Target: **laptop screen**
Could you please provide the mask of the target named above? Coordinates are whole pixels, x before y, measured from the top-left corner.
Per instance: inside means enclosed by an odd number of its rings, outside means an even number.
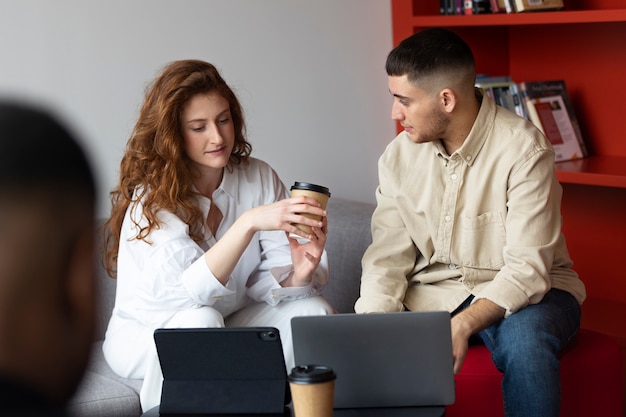
[[[316,364],[331,366],[338,376],[335,382],[335,408],[442,406],[453,403],[455,395],[451,341],[450,313],[442,312],[409,312],[366,314],[343,314],[324,316],[294,317],[291,322],[296,365]]]

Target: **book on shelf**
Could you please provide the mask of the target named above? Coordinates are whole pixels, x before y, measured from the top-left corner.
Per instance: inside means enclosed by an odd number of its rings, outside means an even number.
[[[476,79],[475,86],[483,91],[485,95],[491,99],[498,105],[515,113],[520,117],[528,119],[543,132],[554,148],[556,162],[582,158],[587,156],[587,150],[583,140],[578,122],[564,80],[527,82],[517,83],[512,80],[510,76],[489,76],[479,75]]]
[[[492,14],[493,13],[506,13],[507,11],[507,1],[505,0],[490,0],[490,5]]]
[[[514,82],[510,87],[510,93],[511,93],[514,105],[514,111],[517,115],[526,119],[530,119],[527,108],[518,84]]]
[[[553,146],[555,153],[556,162],[582,158],[587,156],[587,151],[566,85],[563,80],[547,81],[522,82],[518,85],[530,121],[538,127],[546,136]]]
[[[493,77],[485,76],[477,76],[475,86],[479,88],[498,105],[516,113],[516,98],[513,93],[514,89],[516,85],[513,81],[510,76],[497,76]]]
[[[507,0],[513,3],[514,12],[544,11],[551,10],[558,10],[563,8],[564,6],[563,0]]]
[[[516,13],[538,11],[544,11],[559,10],[564,8],[564,4],[563,0],[440,0],[440,14],[445,15],[465,15],[495,13]]]
[[[440,14],[445,15],[461,15],[484,14],[492,13],[490,4],[491,0],[440,0]],[[500,2],[505,0],[496,0]]]
[[[507,75],[496,76],[492,76],[483,74],[477,74],[476,76],[475,83],[476,87],[485,88],[495,86],[508,85],[513,83],[511,76]]]

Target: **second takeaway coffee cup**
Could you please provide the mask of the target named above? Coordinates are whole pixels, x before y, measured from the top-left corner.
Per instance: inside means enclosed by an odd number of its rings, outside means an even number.
[[[314,199],[320,203],[322,209],[326,209],[327,204],[331,194],[328,188],[323,186],[318,185],[305,182],[295,182],[291,189],[291,196],[294,197],[303,195]],[[298,228],[308,234],[312,234],[313,233],[310,226],[301,224],[295,224]],[[320,216],[308,214],[303,214],[303,216],[320,221]]]
[[[318,365],[303,365],[294,367],[288,377],[295,417],[333,417],[334,395],[334,384],[336,377],[334,370],[330,367]]]

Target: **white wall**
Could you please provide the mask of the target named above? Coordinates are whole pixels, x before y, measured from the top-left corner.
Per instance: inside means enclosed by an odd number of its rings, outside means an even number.
[[[376,162],[384,148],[394,135],[394,126],[389,117],[391,103],[384,68],[384,60],[392,45],[390,2],[382,0],[135,0],[0,0],[0,95],[17,95],[40,100],[58,109],[82,136],[97,173],[101,191],[99,215],[107,215],[109,208],[108,193],[117,181],[119,163],[126,142],[136,119],[146,85],[168,61],[187,58],[203,59],[215,64],[240,97],[247,117],[249,139],[253,146],[253,155],[266,160],[274,167],[288,186],[297,180],[327,185],[335,197],[373,202],[377,183]]]

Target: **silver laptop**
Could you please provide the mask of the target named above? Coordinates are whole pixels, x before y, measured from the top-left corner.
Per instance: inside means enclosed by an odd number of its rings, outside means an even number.
[[[409,312],[366,314],[342,314],[322,316],[294,317],[291,322],[295,361],[297,365],[316,364],[331,366],[337,374],[335,385],[335,416],[380,416],[383,408],[385,416],[440,416],[445,413],[445,405],[454,403],[455,391],[451,342],[450,313],[440,312]]]

